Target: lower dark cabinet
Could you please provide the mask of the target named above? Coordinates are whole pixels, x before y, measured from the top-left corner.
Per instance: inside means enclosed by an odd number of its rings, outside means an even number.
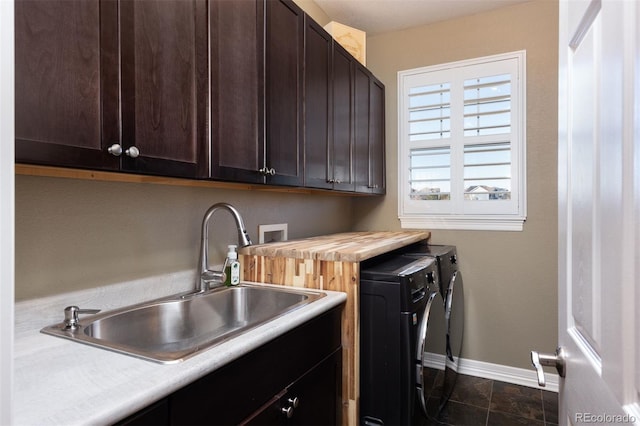
[[[340,424],[341,406],[341,395],[340,388],[336,388],[336,383],[341,383],[341,367],[342,363],[341,350],[337,350],[334,354],[323,361],[275,397],[265,406],[241,424],[250,425],[315,425],[322,426]]]
[[[125,419],[120,422],[116,423],[117,425],[140,426],[169,426],[169,398],[165,398],[157,402]]]
[[[139,425],[223,425],[247,424],[258,425],[341,424],[342,396],[341,305],[307,322],[168,396],[162,400],[127,418],[118,424]]]

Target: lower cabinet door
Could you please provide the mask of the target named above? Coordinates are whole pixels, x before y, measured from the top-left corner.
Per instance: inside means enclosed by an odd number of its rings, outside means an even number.
[[[336,307],[265,344],[175,392],[169,396],[170,424],[183,426],[190,425],[271,424],[269,418],[279,424],[290,424],[295,415],[290,418],[285,415],[277,416],[287,399],[287,392],[300,388],[299,399],[303,402],[303,394],[311,393],[311,389],[318,385],[318,395],[329,393],[334,395],[326,400],[341,399],[341,374],[332,374],[341,364],[341,358],[331,361],[336,353],[341,353],[341,307]],[[333,405],[324,407],[324,399],[313,400],[311,396],[305,404],[318,405],[318,412],[333,412]],[[329,422],[319,419],[322,424],[335,424],[335,419]],[[325,380],[330,370],[330,384]],[[319,420],[309,419],[308,425]],[[312,373],[319,369],[325,372]]]
[[[248,425],[332,425],[341,424],[341,372],[342,350],[338,350],[311,369],[268,403],[241,423]]]
[[[125,419],[119,422],[115,423],[115,425],[139,426],[169,426],[169,406],[168,399],[166,398],[161,400]]]

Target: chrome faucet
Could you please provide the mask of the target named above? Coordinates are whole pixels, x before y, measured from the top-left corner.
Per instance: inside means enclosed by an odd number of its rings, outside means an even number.
[[[225,270],[226,264],[226,260],[221,271],[210,270],[208,264],[208,245],[209,223],[214,213],[219,209],[225,209],[231,213],[236,223],[238,231],[238,245],[243,248],[252,244],[252,243],[244,224],[243,220],[238,210],[229,204],[225,203],[218,203],[213,205],[208,209],[203,218],[201,234],[201,242],[198,271],[198,275],[196,283],[196,292],[203,292],[212,287],[217,287],[223,284],[226,278]]]

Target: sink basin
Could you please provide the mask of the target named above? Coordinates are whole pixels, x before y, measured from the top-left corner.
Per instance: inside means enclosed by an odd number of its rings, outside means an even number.
[[[220,288],[203,294],[175,296],[88,317],[81,317],[79,326],[72,330],[65,329],[62,323],[43,328],[42,332],[149,360],[164,363],[179,362],[240,334],[323,297],[325,293],[245,284],[237,286]]]

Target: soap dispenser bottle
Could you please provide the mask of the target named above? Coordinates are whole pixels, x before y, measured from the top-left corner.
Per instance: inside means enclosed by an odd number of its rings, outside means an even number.
[[[225,272],[226,276],[225,281],[225,285],[230,286],[239,284],[240,280],[240,264],[238,260],[237,247],[236,245],[228,245],[228,250],[226,262]]]

